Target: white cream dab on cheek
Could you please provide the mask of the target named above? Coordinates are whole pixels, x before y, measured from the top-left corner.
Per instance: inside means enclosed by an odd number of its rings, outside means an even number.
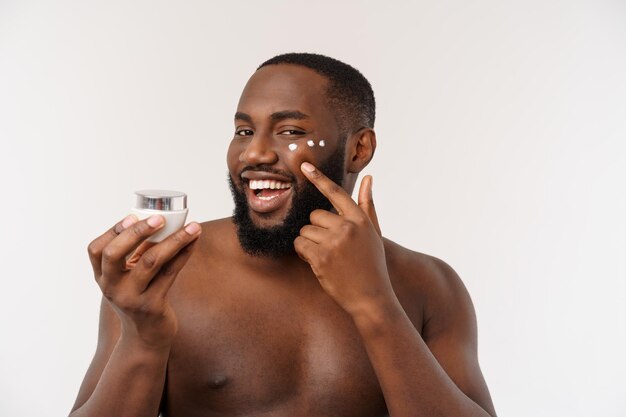
[[[297,150],[298,149],[298,145],[294,143],[292,143],[288,145],[289,150],[292,151],[292,152]],[[305,143],[311,148],[315,146],[315,144],[314,140],[310,139]],[[325,145],[325,141],[323,140],[318,141],[318,143],[319,147],[324,147]]]

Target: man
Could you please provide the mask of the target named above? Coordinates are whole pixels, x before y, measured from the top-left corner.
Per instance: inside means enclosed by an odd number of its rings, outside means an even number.
[[[193,222],[153,247],[140,243],[164,224],[160,216],[141,221],[129,215],[89,245],[89,253],[97,281],[103,292],[98,347],[70,416],[201,416],[467,416],[496,416],[477,358],[475,313],[468,293],[453,269],[436,258],[410,251],[382,237],[373,204],[371,176],[360,182],[357,203],[350,198],[359,172],[370,162],[376,147],[374,98],[369,82],[354,68],[328,57],[311,54],[285,54],[263,63],[246,84],[235,115],[235,132],[227,156],[229,179],[235,202],[234,217],[198,224]]]

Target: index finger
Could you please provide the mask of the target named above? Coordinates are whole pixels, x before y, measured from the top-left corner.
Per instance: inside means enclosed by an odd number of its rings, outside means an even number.
[[[359,209],[358,206],[347,192],[340,186],[323,174],[321,171],[311,164],[307,162],[303,162],[301,165],[301,170],[304,174],[323,195],[326,196],[337,211],[339,215],[344,215]]]

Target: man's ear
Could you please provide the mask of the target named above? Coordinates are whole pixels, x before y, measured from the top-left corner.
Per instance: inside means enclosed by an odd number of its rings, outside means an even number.
[[[346,150],[347,160],[347,164],[346,166],[348,173],[358,173],[365,168],[373,157],[376,147],[376,135],[373,129],[369,128],[362,128],[349,137]]]

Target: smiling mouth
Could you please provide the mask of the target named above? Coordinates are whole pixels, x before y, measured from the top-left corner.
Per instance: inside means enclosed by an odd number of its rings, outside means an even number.
[[[246,194],[250,208],[254,211],[260,213],[269,213],[279,209],[288,202],[292,192],[292,184],[288,182],[272,179],[244,179]]]

